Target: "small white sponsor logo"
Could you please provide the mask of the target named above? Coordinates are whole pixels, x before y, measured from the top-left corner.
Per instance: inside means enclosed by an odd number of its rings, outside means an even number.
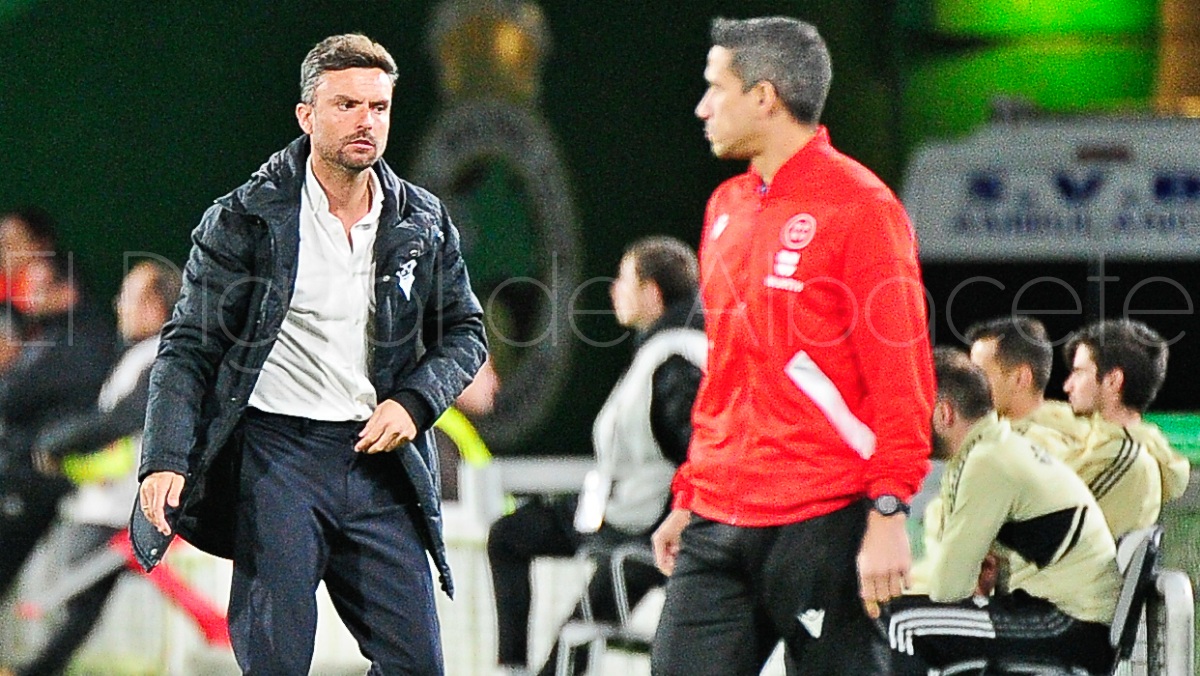
[[[809,609],[798,615],[798,619],[802,625],[810,634],[814,638],[820,638],[822,631],[825,614],[824,610]]]
[[[416,260],[410,260],[403,264],[396,273],[397,283],[399,287],[405,295],[406,300],[411,300],[411,290],[415,277],[414,271],[417,264]]]
[[[801,257],[799,252],[784,249],[777,252],[774,259],[774,271],[775,275],[783,277],[791,277],[795,272]]]
[[[790,250],[801,250],[810,244],[814,238],[817,225],[815,218],[807,213],[801,213],[788,220],[782,228],[780,236],[782,245]]]
[[[764,285],[769,288],[778,289],[798,293],[803,291],[805,287],[804,282],[787,277],[783,277],[775,275],[768,275],[764,281]]]
[[[730,219],[728,214],[721,214],[713,224],[710,234],[710,240],[715,240],[722,234],[727,227]]]

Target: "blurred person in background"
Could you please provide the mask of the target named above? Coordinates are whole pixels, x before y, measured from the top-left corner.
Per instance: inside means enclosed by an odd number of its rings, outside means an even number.
[[[441,494],[443,501],[464,500],[460,492],[459,476],[463,462],[483,466],[491,462],[490,452],[475,426],[475,420],[493,411],[497,394],[501,385],[500,379],[494,368],[494,359],[489,355],[472,381],[449,408],[436,420],[434,429],[441,476]]]
[[[62,539],[70,548],[61,553],[70,565],[77,567],[108,547],[110,539],[126,526],[137,489],[137,465],[148,397],[149,372],[158,348],[160,327],[167,321],[182,284],[179,270],[161,261],[142,261],[133,266],[124,279],[115,303],[118,330],[126,348],[103,384],[93,411],[49,423],[40,433],[33,448],[36,463],[46,475],[67,477],[79,488],[62,502],[61,516],[70,536]],[[124,568],[120,566],[66,601],[64,616],[37,655],[9,673],[19,676],[46,676],[62,673],[97,621]]]
[[[84,297],[72,272],[69,255],[59,253],[49,257],[33,256],[22,266],[25,280],[22,349],[0,386],[0,422],[4,430],[0,464],[0,597],[6,594],[41,536],[45,534],[57,515],[59,502],[71,489],[70,482],[59,476],[48,476],[36,470],[32,449],[38,434],[49,425],[92,408],[117,351],[117,342],[110,321]]]
[[[1082,456],[1090,429],[1088,420],[1078,417],[1067,402],[1048,400],[1045,395],[1053,364],[1053,347],[1042,322],[1029,316],[1014,315],[999,317],[972,325],[965,332],[970,358],[987,377],[996,412],[1009,423],[1014,431],[1026,437],[1037,446],[1071,465]],[[929,567],[939,546],[942,502],[935,496],[926,507],[923,516],[924,557],[914,565],[906,593],[918,594],[927,592]],[[1007,578],[1013,564],[1019,568],[1025,564],[1000,548],[988,558],[987,566],[996,565],[996,576]]]
[[[30,206],[17,209],[0,215],[0,301],[9,302],[19,312],[29,311],[27,298],[29,291],[29,281],[26,274],[26,266],[33,258],[53,256],[58,249],[57,226],[52,216],[41,208]]]
[[[618,325],[635,331],[633,360],[613,388],[593,425],[593,447],[597,460],[596,477],[579,496],[531,500],[492,524],[487,545],[496,602],[499,665],[512,673],[524,673],[527,664],[531,593],[531,561],[540,556],[573,556],[584,546],[601,552],[629,542],[649,543],[649,536],[669,508],[671,481],[678,465],[685,460],[691,433],[690,415],[705,362],[706,344],[697,299],[698,277],[696,255],[685,243],[669,237],[649,237],[631,244],[624,253],[610,295]],[[609,566],[600,564],[585,590],[594,620],[616,622],[618,614]],[[631,607],[653,587],[662,583],[662,576],[647,566],[630,566],[627,579]],[[547,675],[555,673],[556,651],[552,653],[539,673]],[[577,674],[587,665],[582,655],[575,660]],[[582,602],[570,618],[583,618]]]
[[[135,555],[147,570],[159,563],[176,531],[199,549],[233,560],[228,623],[238,665],[249,674],[305,674],[310,670],[317,623],[316,589],[322,580],[339,615],[375,674],[442,674],[443,660],[428,554],[448,595],[453,589],[443,538],[438,462],[430,428],[473,378],[487,354],[481,311],[460,253],[458,233],[439,198],[397,176],[382,158],[388,139],[397,66],[388,51],[362,34],[330,36],[312,48],[301,64],[300,100],[294,111],[303,135],[273,155],[248,181],[209,207],[194,233],[180,300],[166,326],[151,377],[137,508],[130,526]]]
[[[10,306],[0,303],[0,388],[5,387],[5,375],[16,363],[21,353],[23,345],[19,323]],[[3,439],[3,431],[0,427],[0,439]]]

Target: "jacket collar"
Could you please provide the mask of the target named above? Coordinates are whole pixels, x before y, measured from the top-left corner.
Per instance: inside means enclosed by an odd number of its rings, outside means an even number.
[[[782,165],[776,173],[770,185],[770,192],[776,194],[785,194],[804,184],[808,171],[817,164],[819,158],[833,152],[827,127],[820,125],[811,139]],[[762,175],[751,165],[749,172],[754,178],[757,185],[763,185]]]
[[[638,334],[635,339],[635,346],[639,347],[656,334],[664,330],[675,328],[688,328],[703,330],[703,316],[698,296],[687,300],[678,301],[667,306],[662,316],[646,330]]]
[[[255,172],[249,180],[228,194],[218,199],[216,203],[234,212],[259,216],[268,223],[279,223],[298,216],[301,192],[306,176],[305,167],[310,151],[310,138],[306,135],[302,135],[274,154]],[[392,224],[404,218],[407,205],[405,185],[381,157],[373,167],[382,187],[383,200],[380,224]]]

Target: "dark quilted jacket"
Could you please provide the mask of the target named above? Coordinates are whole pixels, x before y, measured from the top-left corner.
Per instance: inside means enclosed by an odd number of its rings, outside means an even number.
[[[272,156],[247,182],[211,206],[192,235],[193,247],[184,271],[183,293],[166,327],[152,373],[140,476],[168,469],[186,476],[181,506],[167,514],[174,531],[202,550],[227,558],[232,552],[240,459],[238,423],[286,314],[294,287],[298,257],[300,196],[310,147],[307,135]],[[435,418],[450,405],[482,364],[486,350],[481,308],[470,287],[456,231],[440,201],[430,193],[400,179],[380,160],[375,167],[385,194],[376,244],[375,319],[369,374],[379,399],[419,400]],[[423,537],[449,595],[453,590],[443,542],[437,452],[430,432],[424,431],[412,443],[396,450],[416,490],[424,518]],[[153,529],[135,504],[131,527],[137,558],[148,570],[160,561],[171,539]],[[415,261],[415,277],[408,296],[398,283],[398,272]]]

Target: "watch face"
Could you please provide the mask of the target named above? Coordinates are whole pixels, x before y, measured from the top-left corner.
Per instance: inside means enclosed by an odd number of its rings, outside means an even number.
[[[875,501],[875,509],[885,516],[890,516],[900,511],[900,503],[898,498],[893,495],[880,495]]]

